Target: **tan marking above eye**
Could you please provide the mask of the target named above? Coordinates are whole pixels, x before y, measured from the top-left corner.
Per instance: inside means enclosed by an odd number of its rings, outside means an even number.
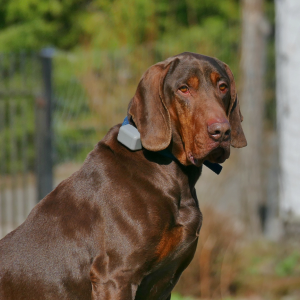
[[[217,72],[212,72],[210,75],[211,80],[214,85],[217,85],[217,83],[220,78],[220,74]]]
[[[194,76],[193,76],[189,78],[187,82],[188,85],[194,89],[197,90],[199,86],[199,81],[198,77]]]

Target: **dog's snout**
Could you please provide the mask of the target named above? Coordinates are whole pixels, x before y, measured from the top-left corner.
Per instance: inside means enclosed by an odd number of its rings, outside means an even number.
[[[226,140],[230,137],[231,127],[230,129],[230,124],[227,122],[223,122],[221,123],[214,123],[210,125],[208,125],[208,132],[211,138],[215,140],[220,142],[224,140]]]

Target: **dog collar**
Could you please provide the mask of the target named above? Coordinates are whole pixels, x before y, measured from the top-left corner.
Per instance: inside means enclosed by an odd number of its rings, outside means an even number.
[[[140,134],[137,129],[136,127],[132,126],[129,122],[128,117],[126,116],[119,131],[117,139],[121,143],[127,147],[131,150],[141,150],[142,146],[140,138]],[[219,175],[223,167],[220,164],[216,163],[212,163],[206,160],[202,163],[215,173]],[[180,163],[177,159],[169,150],[165,149],[161,151],[158,151],[158,153],[175,161]]]

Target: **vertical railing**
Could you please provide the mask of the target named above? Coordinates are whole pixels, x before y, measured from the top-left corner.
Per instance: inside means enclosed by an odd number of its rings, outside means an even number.
[[[21,107],[20,113],[23,130],[21,140],[21,149],[22,147],[21,156],[22,166],[21,171],[22,175],[22,184],[21,182],[22,190],[22,199],[21,203],[22,203],[21,209],[26,216],[29,212],[29,206],[28,187],[29,183],[28,176],[29,167],[28,158],[28,141],[27,126],[28,128],[27,119],[27,113],[28,109],[25,101],[23,101]],[[26,60],[26,56],[24,52],[20,52],[20,89],[25,92],[27,80],[25,65]]]
[[[36,105],[36,163],[37,185],[37,196],[39,201],[53,189],[53,172],[52,168],[53,164],[52,155],[52,128],[51,124],[52,114],[52,60],[54,52],[53,48],[46,48],[41,51],[40,56],[42,69],[43,89],[43,95],[37,98]]]
[[[0,101],[0,236],[2,236],[2,232],[4,232],[3,226],[7,224],[6,215],[6,209],[5,184],[4,180],[5,178],[6,168],[6,164],[4,164],[4,161],[6,161],[5,149],[4,144],[5,146],[5,137],[4,133],[5,125],[5,103],[2,101]],[[0,71],[1,69],[1,61],[2,57],[0,55]]]

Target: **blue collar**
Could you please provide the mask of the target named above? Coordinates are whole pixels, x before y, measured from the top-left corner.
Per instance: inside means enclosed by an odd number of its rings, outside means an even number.
[[[215,173],[219,175],[223,167],[220,164],[216,163],[212,163],[206,160],[203,163],[203,164]],[[178,160],[176,158],[169,150],[165,149],[164,150],[158,151],[158,153],[166,157],[170,158],[174,161],[178,162]],[[122,124],[122,126],[129,124],[129,121],[127,116],[126,116]]]
[[[126,116],[122,124],[122,126],[129,124],[129,121],[127,116]]]

